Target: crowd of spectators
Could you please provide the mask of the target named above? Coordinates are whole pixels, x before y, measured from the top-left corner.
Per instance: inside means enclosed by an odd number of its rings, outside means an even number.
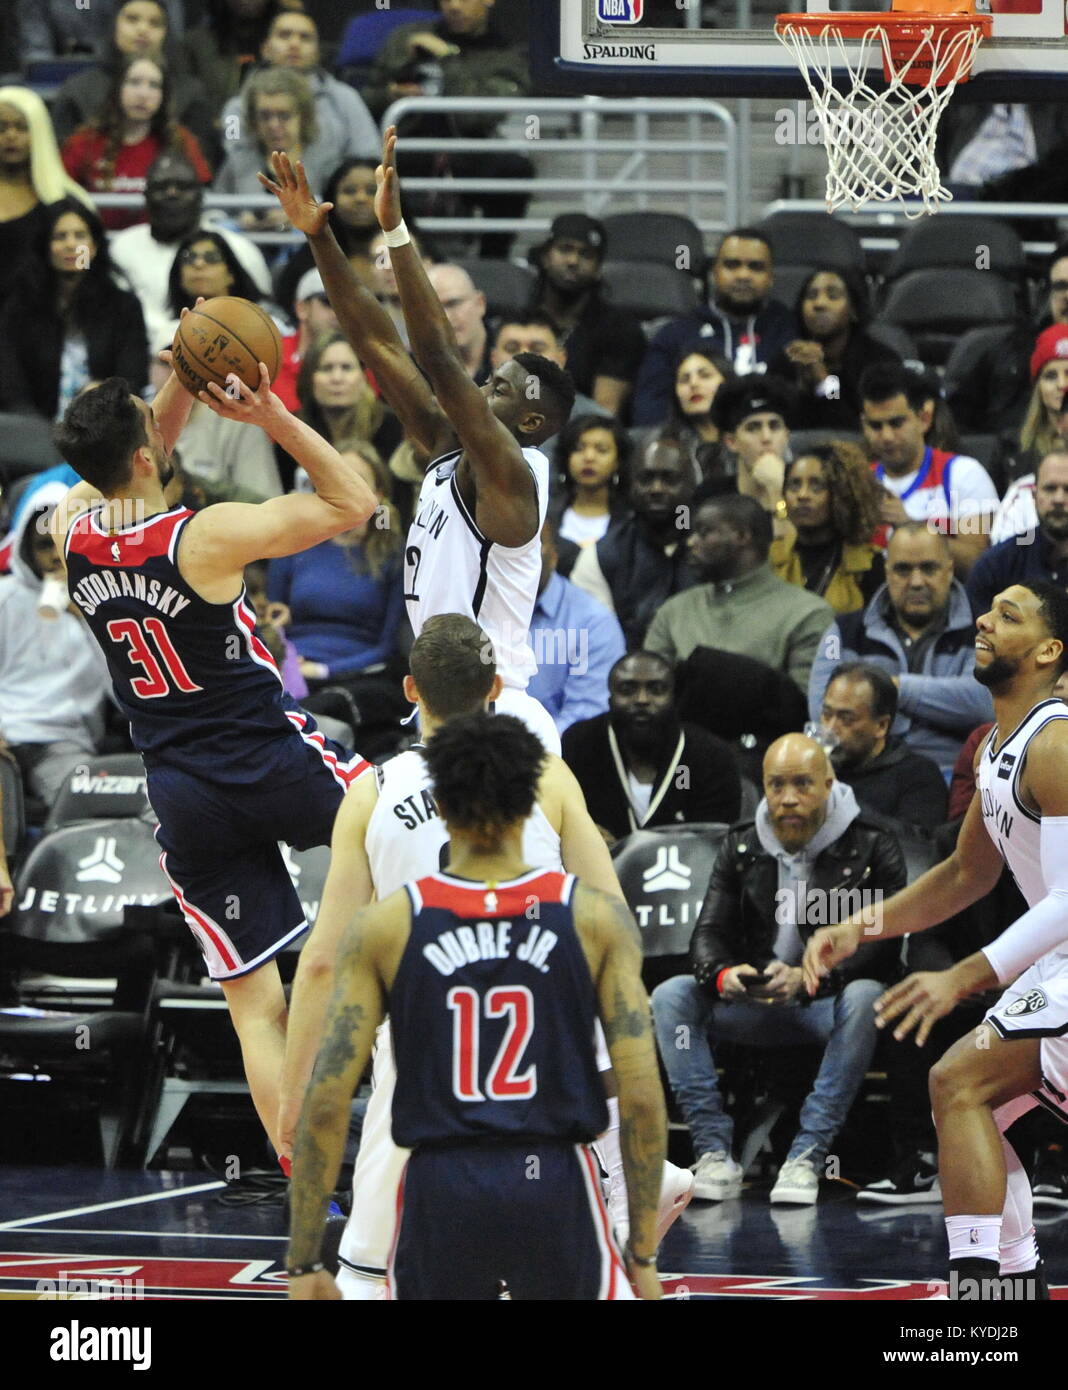
[[[772,234],[762,225],[728,228],[693,272],[693,310],[650,320],[612,301],[612,227],[578,210],[563,213],[527,252],[527,302],[497,303],[479,265],[511,254],[514,233],[483,232],[460,255],[415,229],[416,217],[474,207],[488,217],[522,218],[527,194],[423,194],[410,196],[410,222],[471,377],[481,385],[511,356],[534,351],[568,368],[578,389],[572,418],[546,448],[554,477],[530,638],[540,669],[530,689],[552,715],[597,824],[610,844],[646,828],[731,822],[694,937],[692,968],[658,986],[653,1003],[662,1040],[684,1022],[711,1044],[664,1060],[676,1099],[693,1131],[701,1197],[724,1199],[741,1184],[711,1050],[721,1039],[770,1048],[811,1042],[824,1059],[788,1150],[778,1200],[808,1201],[875,1047],[869,1004],[902,961],[872,948],[807,1011],[797,1003],[803,916],[775,925],[775,888],[829,879],[849,859],[889,891],[904,880],[901,845],[931,840],[959,821],[946,787],[975,731],[993,718],[989,692],[972,678],[974,621],[1010,583],[1036,576],[1068,584],[1068,244],[1056,248],[1014,322],[956,365],[912,356],[880,327],[878,277],[814,253],[789,301],[778,299]],[[524,54],[494,25],[492,0],[441,0],[439,20],[395,27],[369,72],[353,84],[331,68],[314,19],[296,0],[207,0],[202,23],[187,25],[180,0],[94,0],[92,11],[40,1],[24,5],[24,61],[81,53],[85,62],[45,100],[27,83],[0,87],[0,412],[49,427],[79,391],[116,374],[149,400],[163,377],[155,358],[196,296],[237,295],[259,302],[279,325],[284,352],[276,389],[287,406],[358,462],[381,505],[366,527],[248,574],[263,631],[294,697],[346,726],[360,751],[382,758],[402,747],[407,633],[402,576],[404,534],[425,464],[339,327],[308,247],[261,236],[285,231],[279,208],[205,210],[205,192],[254,198],[271,149],[301,157],[353,270],[403,324],[373,208],[380,117],[394,99],[419,94],[520,96],[531,88]],[[42,599],[55,566],[37,524],[71,478],[61,468],[9,476],[0,585],[0,755],[15,757],[41,817],[73,764],[122,734],[108,724],[103,675],[77,614]],[[180,444],[176,498],[262,500],[308,482],[261,432],[223,420],[196,404]],[[403,136],[493,136],[499,119],[460,113],[402,121],[401,174],[529,178],[534,166],[520,155],[404,153]],[[930,1135],[917,1120],[914,1142],[872,1200],[927,1199]],[[135,195],[136,206],[98,209],[96,199],[110,192]],[[915,1068],[894,1083],[915,1112]]]

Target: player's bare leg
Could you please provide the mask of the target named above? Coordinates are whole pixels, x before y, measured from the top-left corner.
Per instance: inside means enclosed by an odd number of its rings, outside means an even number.
[[[954,1297],[954,1279],[998,1280],[1002,1218],[1007,1192],[1006,1151],[995,1112],[1041,1085],[1040,1039],[1002,1040],[987,1024],[960,1039],[930,1071],[930,1093],[939,1142],[940,1177],[950,1250],[950,1297]],[[1013,1296],[1006,1289],[1000,1296]]]
[[[285,1049],[287,1006],[277,964],[272,960],[253,972],[240,978],[221,982],[234,1028],[239,1038],[246,1077],[257,1113],[269,1138],[278,1151],[279,1136],[277,1132],[280,1086]]]

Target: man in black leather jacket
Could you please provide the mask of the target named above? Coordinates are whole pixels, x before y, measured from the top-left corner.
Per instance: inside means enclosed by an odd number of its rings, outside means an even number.
[[[810,738],[790,733],[770,746],[764,761],[764,797],[753,820],[737,824],[723,842],[691,943],[692,975],[679,976],[659,986],[652,999],[658,1041],[668,1078],[691,1132],[697,1156],[694,1197],[720,1201],[740,1194],[743,1172],[731,1157],[732,1121],[723,1111],[710,1039],[770,1048],[818,1044],[825,1048],[816,1081],[802,1108],[799,1129],[770,1196],[773,1203],[813,1204],[828,1153],[868,1068],[877,1037],[872,1004],[898,971],[899,948],[873,940],[829,976],[817,999],[808,1001],[801,985],[800,963],[806,940],[819,926],[844,920],[850,912],[869,911],[875,928],[882,898],[898,891],[907,879],[898,839],[879,822],[861,813],[851,789],[836,781],[824,750]]]

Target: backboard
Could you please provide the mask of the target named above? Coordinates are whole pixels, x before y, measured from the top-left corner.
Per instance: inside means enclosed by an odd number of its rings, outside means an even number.
[[[802,0],[765,5],[762,0],[578,0],[531,0],[530,43],[536,78],[547,90],[605,95],[682,95],[698,97],[777,96],[804,98],[807,92],[793,58],[772,33],[776,12],[802,8]],[[980,45],[971,80],[959,88],[962,99],[979,101],[1064,100],[1068,97],[1068,0],[990,0],[994,13],[992,38]],[[810,11],[880,9],[881,1],[804,0]]]

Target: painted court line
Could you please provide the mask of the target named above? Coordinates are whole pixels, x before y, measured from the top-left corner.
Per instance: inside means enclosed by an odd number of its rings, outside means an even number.
[[[219,1179],[213,1182],[184,1187],[178,1189],[54,1212],[27,1218],[22,1218],[0,1223],[0,1230],[16,1230],[60,1219],[155,1202],[223,1188],[227,1185]]]
[[[288,1237],[284,1235],[256,1235],[241,1233],[224,1234],[200,1232],[155,1230],[130,1230],[107,1227],[109,1228],[54,1228],[45,1234],[50,1236],[61,1234],[65,1235],[72,1234],[110,1238],[114,1236],[148,1238],[155,1240],[166,1240],[174,1238],[227,1240],[242,1245],[249,1241],[272,1241],[278,1243],[287,1243]]]

